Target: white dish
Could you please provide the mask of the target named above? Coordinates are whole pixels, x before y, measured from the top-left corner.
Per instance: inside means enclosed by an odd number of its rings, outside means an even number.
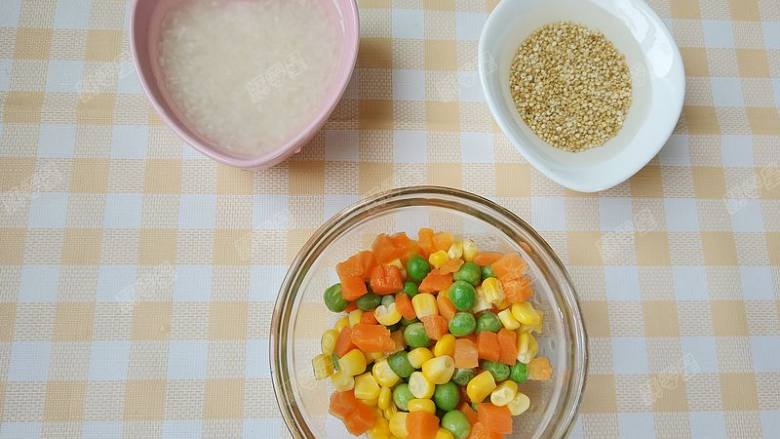
[[[596,192],[610,188],[628,179],[643,167],[658,153],[670,136],[681,114],[685,91],[685,76],[680,53],[670,33],[658,16],[641,0],[503,0],[492,12],[481,34],[478,53],[480,79],[489,108],[501,129],[528,162],[549,178],[567,188],[583,192]],[[520,44],[534,31],[546,24],[560,21],[572,21],[602,32],[625,56],[632,73],[633,89],[632,103],[623,127],[617,135],[602,146],[576,153],[560,150],[543,141],[528,128],[516,110],[509,89],[509,74],[511,62]]]

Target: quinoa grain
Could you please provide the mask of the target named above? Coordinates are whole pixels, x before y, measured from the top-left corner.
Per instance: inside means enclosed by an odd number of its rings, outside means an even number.
[[[510,91],[517,110],[527,125],[543,140],[560,149],[577,152],[602,145],[617,134],[621,128],[631,103],[632,87],[630,71],[624,57],[604,35],[580,25],[568,22],[560,22],[546,25],[535,31],[518,49],[511,65],[510,78]]]

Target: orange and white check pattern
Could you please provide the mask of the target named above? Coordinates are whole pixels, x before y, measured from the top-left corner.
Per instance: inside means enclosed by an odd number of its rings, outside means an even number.
[[[129,0],[1,0],[0,5],[0,411],[0,437],[282,437],[287,435],[273,396],[267,359],[271,309],[288,262],[314,229],[336,211],[370,193],[393,187],[428,183],[462,188],[487,196],[532,222],[567,264],[579,292],[590,337],[590,368],[587,388],[573,437],[698,437],[780,437],[780,49],[780,3],[776,0],[649,0],[673,32],[685,61],[688,89],[682,118],[664,150],[632,180],[601,194],[584,195],[565,190],[532,169],[495,126],[482,97],[475,69],[479,32],[496,0],[360,0],[362,35],[357,69],[343,101],[319,135],[296,157],[272,169],[252,174],[221,166],[186,147],[158,119],[144,97],[128,55],[127,27]]]

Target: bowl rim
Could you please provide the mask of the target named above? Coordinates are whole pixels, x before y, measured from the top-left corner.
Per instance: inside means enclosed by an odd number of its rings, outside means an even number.
[[[305,276],[301,274],[301,266],[319,246],[319,242],[331,236],[337,236],[344,231],[337,227],[349,225],[360,213],[370,212],[371,206],[407,196],[429,197],[446,196],[469,202],[494,211],[503,216],[502,221],[512,222],[531,238],[540,247],[548,261],[548,265],[559,271],[564,287],[560,295],[566,303],[566,311],[570,312],[574,345],[580,348],[574,350],[573,360],[578,369],[572,375],[574,384],[565,391],[570,395],[574,392],[563,409],[563,416],[554,432],[559,437],[565,437],[572,429],[579,413],[587,380],[589,363],[588,338],[576,289],[567,270],[551,246],[525,221],[509,210],[486,198],[463,190],[440,186],[409,186],[385,191],[366,198],[338,212],[317,229],[301,248],[292,261],[281,285],[274,306],[270,329],[269,362],[273,389],[276,401],[289,432],[295,437],[313,437],[294,400],[286,396],[287,392],[294,394],[285,375],[288,369],[286,365],[288,323],[295,299],[293,292],[297,293],[299,285]]]
[[[256,157],[246,158],[237,157],[220,151],[204,143],[192,136],[185,130],[168,113],[151,90],[148,81],[157,78],[148,78],[142,72],[140,64],[135,31],[140,0],[132,0],[131,8],[132,14],[129,23],[130,48],[134,66],[145,95],[164,123],[189,145],[203,154],[223,164],[246,169],[257,169],[266,168],[276,165],[301,149],[305,143],[315,135],[325,123],[341,99],[349,84],[355,68],[359,51],[360,33],[360,20],[357,0],[343,0],[342,3],[348,7],[345,16],[354,22],[354,31],[351,38],[344,37],[344,48],[348,51],[347,74],[334,78],[333,89],[338,90],[330,95],[330,99],[321,101],[323,104],[320,109],[297,134],[282,144]]]
[[[671,123],[661,125],[658,136],[643,140],[642,144],[646,151],[641,159],[610,176],[603,176],[596,181],[562,175],[551,166],[547,160],[538,157],[529,151],[532,147],[527,145],[517,134],[510,123],[501,116],[499,109],[503,107],[500,97],[491,92],[489,76],[489,70],[492,64],[488,58],[490,42],[487,37],[495,26],[499,16],[505,14],[511,6],[508,1],[500,2],[491,13],[482,29],[478,46],[478,67],[481,85],[486,102],[495,121],[516,149],[527,161],[548,178],[568,189],[588,193],[597,192],[609,189],[629,179],[643,168],[659,153],[673,133],[682,113],[686,91],[686,81],[683,62],[677,43],[668,28],[654,10],[642,0],[626,0],[633,6],[639,9],[652,20],[669,42],[672,49],[674,87],[678,92],[670,103],[668,111],[663,112],[673,115]],[[640,125],[646,125],[651,117],[646,116]],[[612,10],[604,9],[611,14]],[[643,55],[647,52],[643,50]]]

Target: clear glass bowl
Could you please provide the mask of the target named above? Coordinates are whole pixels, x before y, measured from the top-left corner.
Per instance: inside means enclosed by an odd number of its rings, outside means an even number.
[[[543,334],[539,339],[540,353],[550,358],[554,371],[553,378],[546,382],[526,382],[519,387],[532,399],[531,409],[515,419],[513,438],[557,438],[565,436],[574,422],[585,382],[587,365],[586,336],[574,287],[564,267],[547,243],[525,222],[509,211],[484,198],[462,191],[440,187],[412,187],[393,190],[365,200],[343,211],[324,224],[303,247],[293,262],[283,283],[275,307],[272,323],[270,354],[274,390],[279,407],[287,425],[294,437],[319,438],[350,438],[341,421],[327,414],[329,397],[333,390],[329,380],[315,381],[310,360],[320,352],[320,335],[333,326],[338,317],[323,305],[322,294],[326,287],[338,281],[334,266],[360,249],[368,248],[376,234],[403,231],[415,238],[420,227],[449,231],[475,240],[481,249],[519,252],[528,261],[535,291],[533,302],[545,315]]]

